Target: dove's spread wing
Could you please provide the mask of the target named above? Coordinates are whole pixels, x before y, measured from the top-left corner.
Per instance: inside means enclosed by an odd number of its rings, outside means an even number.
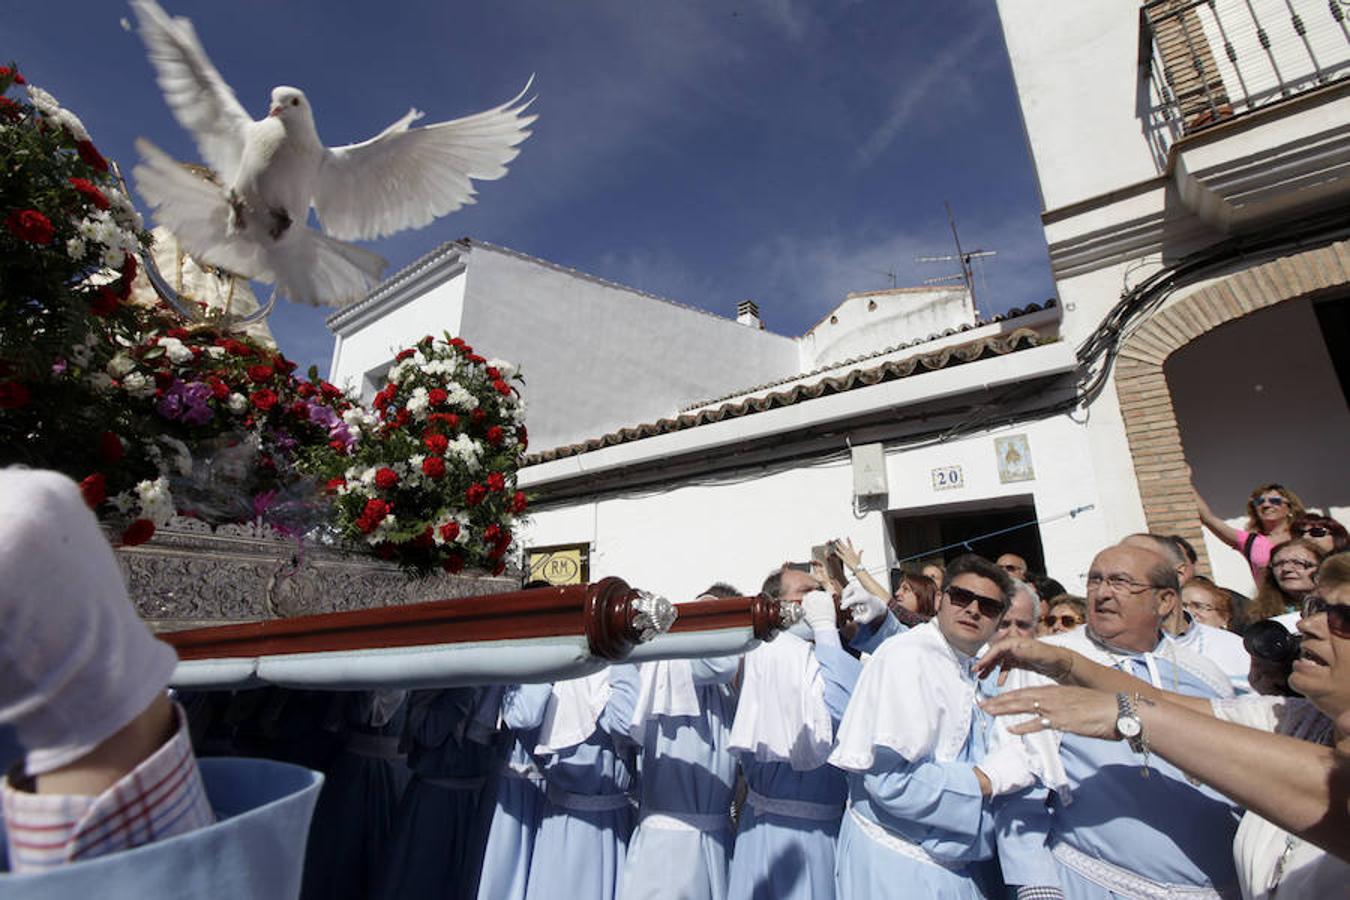
[[[518,96],[500,106],[471,116],[419,128],[409,127],[421,114],[413,110],[376,137],[364,142],[328,150],[321,166],[313,200],[325,233],[346,240],[379,238],[404,229],[420,227],[475,200],[471,179],[495,180],[506,174],[506,164],[518,154],[517,146],[530,135],[528,127],[538,116],[524,114],[533,99],[522,101],[533,79]]]
[[[168,104],[181,125],[192,133],[203,159],[226,182],[232,179],[238,166],[243,146],[243,130],[252,120],[206,55],[189,20],[185,18],[171,18],[155,0],[131,0],[151,62],[156,70],[158,83]]]

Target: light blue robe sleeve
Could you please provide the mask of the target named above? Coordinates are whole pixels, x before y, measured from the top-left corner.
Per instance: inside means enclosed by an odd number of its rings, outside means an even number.
[[[1048,833],[1050,826],[1050,814],[1046,804],[1047,790],[1039,784],[1022,791],[999,798],[994,805],[994,822],[999,861],[1005,883],[1010,886],[1059,886],[1058,867],[1049,849]]]
[[[862,671],[861,663],[841,647],[836,640],[835,644],[819,643],[815,645],[814,651],[821,668],[824,684],[824,700],[837,728],[844,714],[853,690]]]
[[[741,659],[739,655],[690,660],[693,678],[696,687],[704,687],[720,684],[726,684],[732,681],[737,673]]]
[[[517,730],[536,728],[542,725],[552,688],[550,683],[525,685],[513,685],[504,692],[502,703],[502,716],[504,724],[509,728]]]
[[[878,749],[874,767],[862,776],[863,786],[873,807],[896,820],[914,828],[911,833],[926,850],[946,858],[963,858],[976,849],[988,821],[985,801],[972,765],[968,762],[908,761],[894,752]]]
[[[888,638],[909,631],[908,627],[899,622],[892,613],[888,610],[884,616],[870,623],[860,624],[853,638],[850,642],[850,646],[862,653],[874,654],[880,645]]]
[[[597,723],[598,727],[603,729],[613,737],[631,741],[630,724],[634,714],[640,688],[640,678],[637,667],[631,664],[611,665],[609,672],[609,678],[611,689],[609,699]]]

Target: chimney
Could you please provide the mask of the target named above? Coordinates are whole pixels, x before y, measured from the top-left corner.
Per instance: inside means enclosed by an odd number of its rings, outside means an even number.
[[[758,306],[753,300],[742,300],[737,305],[737,317],[736,321],[740,324],[761,330],[765,327],[760,319]]]

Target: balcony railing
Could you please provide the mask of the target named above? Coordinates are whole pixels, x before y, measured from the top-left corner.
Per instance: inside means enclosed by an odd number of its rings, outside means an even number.
[[[1154,0],[1143,5],[1141,15],[1140,65],[1147,69],[1149,98],[1146,114],[1155,149],[1164,157],[1168,146],[1177,139],[1266,105],[1321,86],[1350,75],[1350,0]]]

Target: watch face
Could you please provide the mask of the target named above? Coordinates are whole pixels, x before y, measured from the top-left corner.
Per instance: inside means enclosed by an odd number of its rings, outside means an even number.
[[[1126,738],[1131,738],[1140,734],[1141,730],[1141,724],[1137,718],[1131,717],[1122,717],[1117,719],[1116,726],[1118,731]]]

